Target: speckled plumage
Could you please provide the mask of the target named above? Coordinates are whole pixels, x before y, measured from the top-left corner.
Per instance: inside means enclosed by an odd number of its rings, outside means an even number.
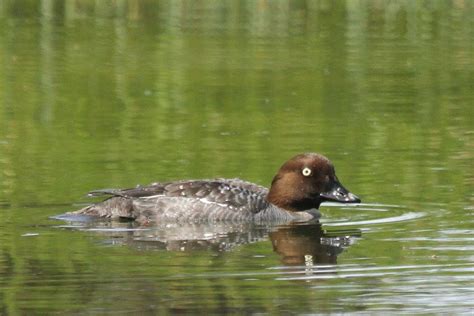
[[[287,211],[281,210],[271,205],[266,199],[268,192],[267,188],[239,179],[212,179],[208,180],[192,180],[164,183],[153,183],[148,186],[139,186],[135,188],[122,190],[110,189],[93,191],[88,194],[92,196],[109,195],[108,199],[98,204],[91,205],[76,212],[77,213],[110,218],[128,218],[143,222],[161,221],[165,220],[198,222],[205,221],[266,221],[276,214],[280,220],[286,221],[299,219],[304,220],[317,216],[317,213],[310,214],[293,214]]]

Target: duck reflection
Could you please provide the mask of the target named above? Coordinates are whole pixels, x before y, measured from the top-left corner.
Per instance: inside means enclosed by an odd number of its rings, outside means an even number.
[[[229,223],[196,224],[190,223],[171,223],[149,227],[138,225],[132,222],[125,223],[113,222],[95,221],[91,222],[82,222],[79,226],[77,223],[67,226],[59,226],[63,228],[71,228],[94,232],[109,237],[104,241],[109,244],[124,244],[140,250],[194,251],[199,250],[213,251],[218,253],[228,251],[240,246],[270,239],[274,251],[281,256],[282,263],[286,265],[302,265],[333,264],[337,263],[337,256],[348,246],[353,243],[355,237],[360,236],[360,231],[356,230],[351,231],[341,230],[325,231],[320,222],[304,223],[297,223],[275,226],[269,226],[246,223],[233,224]]]
[[[273,246],[273,250],[281,256],[282,262],[286,265],[304,265],[327,264],[336,264],[338,255],[348,246],[352,243],[355,237],[360,236],[360,231],[333,231],[329,233],[323,230],[320,223],[314,223],[303,225],[292,225],[280,227],[274,231],[269,231],[269,237]]]

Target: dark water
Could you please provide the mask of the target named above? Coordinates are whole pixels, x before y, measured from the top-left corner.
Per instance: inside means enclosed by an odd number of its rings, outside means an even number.
[[[474,105],[473,2],[469,1],[65,1],[0,1],[0,315],[43,314],[171,313],[300,314],[326,313],[471,314],[474,308]],[[226,225],[163,225],[156,227],[137,227],[134,223],[61,221],[48,218],[86,204],[85,192],[96,188],[127,187],[156,181],[187,178],[238,177],[268,186],[277,168],[292,155],[307,151],[322,152],[335,163],[340,181],[365,202],[359,206],[322,205],[322,224],[278,226]]]

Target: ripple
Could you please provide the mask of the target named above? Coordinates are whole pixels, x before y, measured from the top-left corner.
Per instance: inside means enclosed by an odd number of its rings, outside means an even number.
[[[356,221],[340,222],[336,222],[332,223],[332,222],[325,223],[325,226],[345,226],[364,225],[368,225],[385,223],[402,222],[416,219],[421,218],[425,216],[425,212],[409,212],[404,214],[397,216],[367,220]]]
[[[365,308],[369,307],[371,311],[401,311],[413,313],[418,312],[440,314],[464,314],[468,311],[472,311],[474,307],[473,302],[473,289],[471,285],[474,277],[472,273],[474,268],[469,264],[455,264],[443,265],[419,265],[372,267],[347,268],[336,269],[337,273],[329,274],[298,276],[289,276],[278,279],[284,281],[303,281],[307,282],[320,279],[341,279],[343,283],[316,283],[310,288],[315,291],[328,291],[332,290],[350,294],[340,297],[339,303],[355,305],[363,301]]]
[[[419,279],[421,275],[425,274],[454,273],[468,273],[469,275],[462,275],[462,279],[467,281],[472,279],[474,276],[470,275],[473,272],[472,267],[468,264],[461,263],[463,264],[451,264],[445,265],[441,264],[425,265],[384,266],[355,266],[351,265],[345,266],[301,266],[297,271],[287,271],[284,273],[291,276],[278,277],[277,280],[302,280],[325,279],[329,278],[334,279],[348,278],[371,277],[377,276],[384,277],[391,275],[409,275],[416,276],[416,278],[410,278],[410,280]],[[310,270],[314,273],[311,275],[307,275]],[[281,269],[285,272],[286,268]],[[298,276],[303,273],[305,275]]]
[[[320,222],[326,227],[330,227],[355,226],[362,231],[372,231],[379,230],[382,225],[387,224],[414,221],[424,217],[432,211],[425,209],[414,209],[404,205],[400,205],[377,203],[365,203],[341,206],[336,203],[328,203],[323,206],[328,206],[329,210],[322,209],[323,216]],[[443,210],[436,208],[436,214],[441,214]],[[389,228],[393,232],[397,230],[394,226]]]
[[[403,205],[386,204],[382,203],[365,203],[347,204],[343,204],[335,202],[323,202],[321,206],[333,208],[338,208],[344,210],[353,210],[357,211],[362,210],[372,210],[387,211],[391,209],[403,209],[407,207]]]

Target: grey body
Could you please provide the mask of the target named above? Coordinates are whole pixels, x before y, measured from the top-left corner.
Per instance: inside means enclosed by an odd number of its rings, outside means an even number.
[[[109,199],[89,206],[73,213],[110,218],[124,218],[136,220],[141,223],[156,222],[206,222],[219,221],[242,222],[278,222],[307,221],[319,217],[319,213],[315,210],[299,212],[288,211],[280,208],[267,201],[268,189],[252,183],[238,179],[213,179],[209,180],[190,180],[166,183],[154,183],[148,186],[141,186],[131,189],[117,190],[109,189],[90,192],[91,196],[109,195]]]

